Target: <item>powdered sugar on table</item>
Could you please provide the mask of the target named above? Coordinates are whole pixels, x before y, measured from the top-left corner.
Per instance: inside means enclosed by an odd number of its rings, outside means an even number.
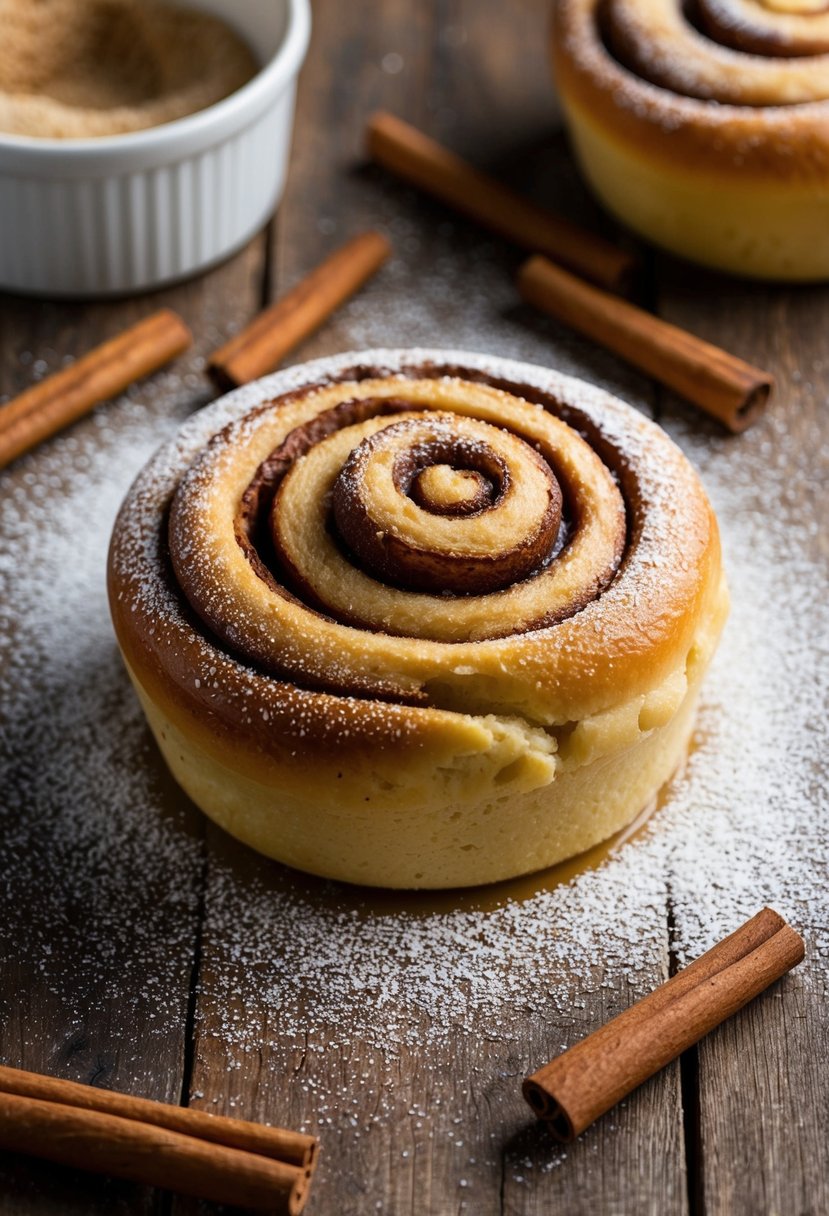
[[[646,976],[669,942],[664,908],[672,910],[671,947],[682,961],[695,956],[768,902],[805,932],[810,952],[829,952],[828,824],[818,785],[817,758],[826,750],[829,607],[825,572],[801,556],[813,523],[780,507],[762,516],[752,511],[752,485],[740,476],[739,440],[701,437],[690,423],[674,426],[679,443],[700,469],[720,519],[733,598],[732,617],[705,687],[696,744],[686,769],[647,828],[598,867],[555,887],[540,876],[532,887],[438,898],[386,897],[318,882],[254,858],[212,829],[205,844],[202,819],[166,779],[120,663],[109,623],[104,582],[107,542],[117,507],[137,470],[177,424],[164,401],[187,396],[171,375],[134,393],[16,467],[0,504],[0,646],[6,764],[2,874],[8,902],[0,920],[11,941],[26,940],[26,966],[64,1021],[81,1023],[91,1001],[145,1009],[162,1035],[182,1016],[181,980],[193,959],[204,857],[208,857],[203,954],[223,961],[201,980],[198,1030],[219,1040],[230,1069],[268,1043],[278,1058],[301,1050],[381,1053],[390,1076],[397,1055],[428,1046],[439,1071],[442,1054],[471,1036],[520,1045],[530,1026],[577,1024],[587,996],[606,987],[620,1006],[649,986]],[[331,1122],[348,1135],[341,1094],[324,1088],[310,1065],[303,1080],[307,1124]],[[549,350],[542,334],[506,332],[512,354],[544,360]],[[409,337],[430,337],[428,299],[405,320]],[[381,1104],[354,1114],[356,1131],[391,1109]],[[475,345],[476,306],[464,322]],[[357,307],[351,328],[371,330]],[[38,890],[37,916],[31,919],[31,888]],[[789,982],[809,985],[806,969]],[[773,444],[768,479],[776,478]]]

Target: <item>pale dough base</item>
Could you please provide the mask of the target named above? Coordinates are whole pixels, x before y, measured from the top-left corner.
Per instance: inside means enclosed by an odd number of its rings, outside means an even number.
[[[611,137],[577,107],[567,105],[570,130],[581,167],[596,193],[611,212],[647,239],[691,261],[744,276],[787,281],[820,281],[829,278],[829,189],[817,182],[770,181],[759,184],[749,176],[740,180],[738,167],[729,173],[662,165]]]
[[[638,733],[637,738],[581,764],[537,754],[524,760],[518,753],[520,737],[496,739],[490,752],[457,759],[450,783],[440,767],[413,786],[395,767],[393,754],[385,754],[384,775],[371,788],[371,801],[348,800],[324,762],[302,774],[302,781],[274,766],[272,780],[264,780],[261,765],[255,775],[229,767],[165,715],[132,677],[155,738],[176,781],[206,814],[232,835],[266,855],[304,871],[350,883],[399,888],[452,888],[489,883],[540,870],[584,851],[628,825],[683,763],[692,731],[699,683],[705,664],[700,665],[678,709],[665,724]],[[517,754],[509,764],[509,747]]]

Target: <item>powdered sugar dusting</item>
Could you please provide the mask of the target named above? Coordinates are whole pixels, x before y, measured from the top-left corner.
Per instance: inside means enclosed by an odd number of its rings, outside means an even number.
[[[486,897],[447,897],[431,908],[312,882],[266,862],[250,863],[240,845],[223,847],[211,860],[206,929],[211,967],[203,981],[201,1034],[218,1039],[231,1067],[271,1042],[276,1066],[311,1037],[314,1050],[348,1058],[350,1044],[381,1055],[390,1076],[395,1056],[428,1045],[439,1072],[449,1049],[487,1034],[507,1052],[553,1018],[578,1028],[581,1005],[605,986],[617,1005],[643,990],[662,949],[667,894],[675,907],[677,951],[689,959],[768,901],[806,931],[812,957],[829,953],[829,900],[825,866],[829,832],[816,760],[826,751],[828,605],[825,571],[801,557],[813,525],[791,512],[760,516],[751,509],[752,485],[740,476],[740,441],[706,441],[687,426],[677,436],[699,465],[720,517],[733,600],[732,616],[706,684],[695,752],[649,830],[599,869],[584,873],[567,886],[530,893],[505,890],[488,906]],[[103,589],[106,547],[116,508],[131,479],[175,419],[126,400],[20,465],[1,504],[0,623],[4,648],[0,684],[5,715],[4,927],[13,941],[24,942],[27,965],[66,1021],[82,1019],[91,1002],[143,1009],[161,1032],[177,1020],[196,926],[201,821],[163,775],[115,651]],[[391,1108],[359,1109],[352,1126],[341,1096],[311,1060],[299,1082],[301,1117],[313,1128],[332,1125],[348,1137]],[[433,1115],[440,1135],[451,1135],[455,1111],[447,1104]],[[254,399],[256,390],[241,390],[227,410]],[[789,983],[814,984],[814,971],[803,969]],[[416,1107],[408,1113],[412,1127],[424,1120]],[[806,466],[795,471],[804,481],[815,474]]]
[[[373,896],[299,880],[275,882],[266,874],[240,888],[231,869],[219,866],[211,894],[211,938],[222,938],[235,963],[224,979],[238,986],[212,994],[218,1008],[233,995],[250,1008],[256,1001],[244,975],[255,976],[255,986],[279,1012],[280,1033],[297,1036],[307,1027],[307,998],[313,992],[316,1018],[349,1040],[362,1038],[386,1049],[423,1036],[442,1041],[459,1030],[519,1040],[527,1020],[571,1009],[573,979],[589,992],[596,964],[633,982],[654,962],[653,922],[669,895],[679,915],[678,953],[688,961],[768,903],[807,931],[819,953],[829,949],[829,900],[826,889],[827,825],[816,798],[815,745],[827,696],[826,670],[813,671],[814,651],[778,628],[777,621],[814,613],[814,628],[829,637],[829,613],[820,592],[822,572],[807,565],[797,568],[797,583],[776,551],[757,562],[757,547],[739,526],[726,537],[733,590],[732,619],[706,684],[695,746],[684,774],[674,782],[665,805],[643,835],[596,870],[583,873],[567,886],[544,889],[517,903],[508,884],[492,897],[482,895],[439,900],[439,910],[407,910],[404,896],[392,912]],[[249,1027],[222,1025],[223,1034],[240,1047],[253,1044]],[[763,586],[765,606],[758,609],[756,587]]]
[[[53,1013],[48,1035],[85,1022],[91,1004],[103,1009],[112,999],[150,1035],[165,1033],[182,1018],[182,980],[189,972],[196,921],[200,823],[191,808],[164,795],[169,782],[153,755],[141,712],[125,680],[109,622],[104,583],[107,539],[127,480],[150,454],[166,424],[127,397],[112,414],[101,413],[17,467],[0,498],[0,703],[2,707],[2,840],[3,905],[0,926],[7,958],[17,958],[40,1005]],[[7,1016],[19,1016],[18,997],[6,988]],[[21,1024],[23,1047],[44,1029]]]
[[[144,633],[148,614],[158,626],[157,661],[167,668],[170,647],[198,656],[197,690],[215,686],[217,696],[205,709],[226,716],[217,698],[226,695],[232,719],[249,721],[248,706],[238,698],[239,679],[273,710],[273,685],[229,660],[183,620],[178,596],[167,585],[166,562],[154,544],[165,508],[190,461],[200,453],[185,479],[173,512],[171,552],[189,599],[231,650],[254,658],[268,670],[287,673],[297,685],[333,686],[404,699],[439,681],[450,688],[450,709],[460,699],[470,713],[507,712],[536,724],[560,723],[608,709],[599,684],[591,678],[594,666],[615,662],[628,672],[635,654],[643,665],[669,638],[680,602],[696,594],[699,553],[709,546],[708,509],[699,494],[695,476],[675,446],[645,418],[594,387],[547,369],[461,351],[379,349],[364,352],[356,369],[353,354],[313,362],[267,378],[220,401],[191,421],[140,477],[128,500],[116,534],[114,567]],[[462,635],[450,644],[406,628],[381,632],[359,631],[303,608],[301,601],[251,582],[247,560],[238,550],[221,474],[233,451],[248,461],[250,478],[266,452],[257,431],[280,443],[279,410],[267,409],[267,401],[304,387],[346,381],[334,394],[403,392],[374,377],[399,372],[424,380],[429,370],[439,388],[463,401],[466,391],[456,375],[483,375],[531,402],[550,397],[563,422],[596,430],[595,444],[618,473],[629,501],[629,544],[617,577],[578,614],[560,624],[489,641],[465,641]],[[537,590],[528,583],[494,597],[492,619],[506,609],[519,621]],[[513,417],[531,434],[533,416],[542,406],[504,399],[504,422]],[[553,564],[539,576],[538,601],[543,609],[555,604],[557,567]],[[594,498],[583,474],[580,499],[593,505],[584,514],[604,514],[607,503]],[[587,599],[596,585],[589,576],[576,585],[576,600]],[[364,701],[361,716],[392,713]],[[568,555],[586,547],[587,529]],[[323,395],[312,387],[303,409]],[[481,690],[468,677],[485,674]],[[258,444],[255,455],[244,450],[248,440]],[[363,381],[359,389],[347,386],[351,378]]]

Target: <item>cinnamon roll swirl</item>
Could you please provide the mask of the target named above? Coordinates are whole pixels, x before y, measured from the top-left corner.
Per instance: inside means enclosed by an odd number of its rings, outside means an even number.
[[[829,276],[829,18],[824,0],[592,0],[556,0],[553,43],[555,71],[575,149],[586,176],[607,207],[638,232],[674,252],[711,266],[745,275],[785,280],[819,280]]]
[[[548,866],[605,838],[634,818],[678,766],[689,738],[698,688],[723,623],[726,601],[716,521],[693,469],[659,428],[603,392],[541,368],[471,355],[381,351],[317,361],[244,387],[190,420],[138,478],[117,518],[109,560],[110,602],[121,650],[162,752],[179,783],[213,820],[260,851],[302,869],[347,881],[394,887],[448,887],[491,882]]]

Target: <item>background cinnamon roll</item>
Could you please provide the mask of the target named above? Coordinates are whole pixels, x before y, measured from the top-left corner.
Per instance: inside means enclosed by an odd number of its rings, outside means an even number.
[[[602,391],[541,368],[465,354],[381,351],[317,361],[246,386],[192,419],[137,479],[116,522],[109,562],[110,602],[119,643],[153,731],[175,778],[208,815],[252,847],[301,869],[348,881],[398,887],[446,887],[490,882],[548,866],[605,838],[635,817],[680,763],[689,737],[698,687],[721,630],[727,603],[716,522],[696,474],[661,429]]]
[[[590,183],[610,210],[638,232],[674,252],[711,266],[746,275],[787,280],[814,280],[829,277],[829,15],[824,4],[805,0],[638,0],[556,0],[553,46],[556,77],[577,156]]]

